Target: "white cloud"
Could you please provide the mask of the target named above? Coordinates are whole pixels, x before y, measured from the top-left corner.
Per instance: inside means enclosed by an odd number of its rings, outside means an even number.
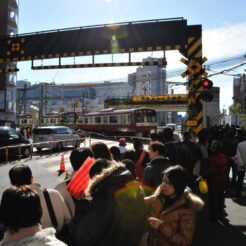
[[[241,54],[245,53],[246,49],[246,22],[242,22],[237,24],[232,25],[228,25],[222,28],[207,30],[203,31],[203,54],[209,59],[213,59],[221,57],[232,56],[236,54]]]

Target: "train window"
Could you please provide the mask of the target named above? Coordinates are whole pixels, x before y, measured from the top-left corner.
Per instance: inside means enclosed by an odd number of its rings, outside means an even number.
[[[101,122],[101,117],[95,117],[95,122],[96,124],[100,124]]]
[[[131,124],[132,122],[132,116],[129,114],[127,117],[128,124]]]
[[[141,110],[137,111],[136,112],[136,121],[137,123],[144,122],[144,111],[143,110],[139,111]]]
[[[56,123],[56,119],[50,119],[50,123],[56,124],[54,123]]]
[[[146,110],[147,122],[156,122],[156,112],[151,110]]]
[[[118,116],[110,116],[109,119],[109,123],[117,123],[118,122],[117,117]]]
[[[122,124],[126,124],[126,115],[120,115],[120,123]]]
[[[107,124],[107,116],[103,116],[103,123],[106,124]]]
[[[91,124],[95,123],[93,121],[93,117],[90,117],[89,120],[90,124]]]
[[[88,118],[85,118],[85,124],[88,124]]]

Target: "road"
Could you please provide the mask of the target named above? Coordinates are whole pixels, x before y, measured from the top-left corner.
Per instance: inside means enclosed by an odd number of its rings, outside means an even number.
[[[196,229],[192,246],[206,246],[210,245],[223,246],[241,246],[246,245],[246,196],[239,200],[236,200],[232,195],[230,191],[225,200],[226,207],[225,210],[228,215],[224,221],[212,222],[206,219],[208,212],[207,197],[203,196],[206,205],[202,212],[198,214]],[[64,180],[65,174],[59,176],[57,171],[59,168],[62,153],[64,154],[65,166],[67,171],[71,173],[71,168],[69,158],[72,149],[68,150],[68,151],[60,153],[54,153],[50,155],[47,151],[41,158],[36,152],[34,155],[32,160],[24,159],[20,161],[16,161],[6,164],[0,163],[0,198],[4,190],[10,186],[8,174],[9,169],[18,163],[23,163],[27,164],[31,167],[35,181],[45,187],[52,188],[56,186],[60,182]],[[103,140],[109,147],[117,145],[119,142]],[[89,147],[90,142],[87,138],[86,142],[81,144],[81,147],[85,146]],[[127,149],[133,149],[132,144],[127,144]],[[103,141],[98,139],[92,139],[91,143],[99,141]],[[148,148],[146,144],[144,148]]]

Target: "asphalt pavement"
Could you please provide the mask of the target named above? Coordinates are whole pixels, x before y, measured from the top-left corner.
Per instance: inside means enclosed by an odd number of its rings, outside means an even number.
[[[244,196],[239,199],[235,199],[235,192],[231,189],[226,193],[225,204],[225,211],[227,215],[224,219],[218,221],[214,221],[208,220],[208,203],[206,195],[201,196],[205,202],[205,206],[203,210],[197,215],[196,229],[193,241],[192,246],[245,246],[246,244],[246,196]]]

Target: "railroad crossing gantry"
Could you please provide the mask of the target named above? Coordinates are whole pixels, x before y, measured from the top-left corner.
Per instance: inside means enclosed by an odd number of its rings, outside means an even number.
[[[165,19],[130,22],[83,27],[40,32],[0,37],[0,63],[31,61],[33,70],[44,69],[79,68],[98,67],[125,66],[154,65],[166,65],[165,55],[165,51],[172,50],[177,50],[185,57],[181,59],[187,66],[187,70],[182,76],[188,76],[188,107],[189,119],[187,123],[195,134],[200,132],[203,126],[202,94],[203,90],[202,83],[202,78],[207,75],[201,66],[206,59],[202,57],[202,29],[201,25],[187,25],[187,20],[180,18],[172,18],[170,19]],[[163,58],[155,62],[133,62],[131,58],[132,53],[147,51],[164,51]],[[97,63],[95,59],[98,55],[113,54],[119,53],[128,53],[128,61],[120,63]],[[61,58],[74,57],[79,56],[91,56],[91,63],[81,64],[64,64]],[[39,60],[53,59],[57,58],[57,65],[37,66],[33,62]],[[0,70],[0,73],[14,72],[19,70],[15,67]],[[196,109],[194,114],[194,106]]]

